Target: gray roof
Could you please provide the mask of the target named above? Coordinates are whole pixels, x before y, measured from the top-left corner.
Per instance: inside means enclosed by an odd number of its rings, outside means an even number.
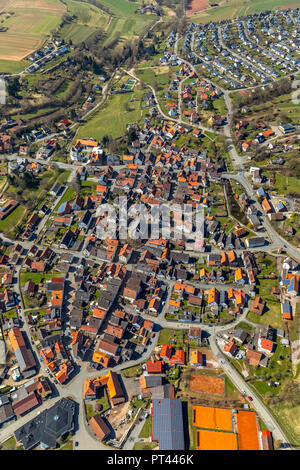
[[[22,442],[25,450],[30,449],[40,443],[47,447],[52,448],[56,446],[57,439],[68,432],[72,431],[74,427],[75,402],[66,398],[63,398],[54,404],[52,407],[41,412],[42,413],[31,420],[15,431],[15,436],[17,440]]]
[[[160,450],[185,450],[183,425],[182,404],[179,399],[169,399],[166,398],[162,399],[153,399],[153,426],[152,430],[153,440],[158,441],[159,443]]]
[[[162,384],[162,376],[152,375],[145,375],[144,378],[145,378],[145,382],[146,388],[149,388],[158,386]]]
[[[36,367],[36,363],[33,355],[31,350],[26,348],[25,346],[22,346],[15,351],[16,358],[20,367],[20,371],[22,372],[26,370],[31,369],[34,367]]]
[[[9,403],[0,407],[0,424],[5,422],[14,417],[15,415],[15,414],[12,407],[10,403]]]

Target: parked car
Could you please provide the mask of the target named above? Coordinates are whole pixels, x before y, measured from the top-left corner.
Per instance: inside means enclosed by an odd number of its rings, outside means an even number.
[[[253,400],[254,399],[250,396],[248,396],[249,401],[251,401],[252,403]]]

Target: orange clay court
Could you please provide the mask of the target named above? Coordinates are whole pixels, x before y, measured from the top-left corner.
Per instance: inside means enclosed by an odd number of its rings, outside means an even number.
[[[199,406],[193,406],[193,425],[199,428],[204,428],[214,430],[231,431],[233,430],[232,426],[231,411],[230,409],[215,408],[211,407]]]
[[[197,430],[197,450],[237,450],[237,437],[235,433],[224,432],[207,430]]]
[[[257,428],[256,413],[249,411],[238,411],[237,418],[238,438],[239,446],[239,450],[259,450],[258,433]]]
[[[224,378],[206,375],[196,374],[190,374],[189,379],[189,387],[190,391],[195,392],[199,392],[208,394],[224,396],[225,392],[225,382]]]

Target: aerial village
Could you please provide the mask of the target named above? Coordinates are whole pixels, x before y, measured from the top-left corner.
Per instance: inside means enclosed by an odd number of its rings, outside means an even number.
[[[158,60],[161,67],[170,67],[170,80],[158,96],[154,89],[144,94],[142,101],[146,113],[141,122],[127,125],[122,152],[110,152],[104,140],[91,136],[73,138],[70,118],[57,122],[58,131],[38,129],[23,134],[19,122],[7,120],[0,132],[1,170],[9,174],[9,183],[15,188],[27,182],[21,199],[17,191],[1,190],[0,227],[0,302],[1,324],[0,351],[0,427],[2,445],[11,440],[16,449],[80,448],[86,440],[98,448],[149,450],[267,450],[283,448],[288,440],[274,424],[277,410],[300,359],[298,335],[300,266],[299,241],[294,239],[299,216],[300,199],[294,194],[279,194],[276,176],[256,158],[258,149],[268,149],[277,168],[299,148],[295,125],[287,122],[269,125],[268,116],[255,118],[246,107],[236,119],[226,107],[227,91],[264,84],[299,70],[299,35],[285,33],[299,30],[299,11],[295,9],[256,15],[248,19],[203,25],[191,25],[180,40],[173,31],[164,41]],[[196,221],[184,221],[175,210],[171,219],[172,227],[183,234],[181,239],[164,237],[136,239],[129,235],[136,230],[140,203],[150,209],[165,204],[185,205],[204,212],[201,240],[194,241]],[[122,238],[117,230],[114,238],[99,236],[110,221],[98,212],[105,203],[117,208],[121,196],[127,199],[128,234]],[[140,80],[118,72],[122,84],[113,93],[132,93]],[[268,405],[275,415],[274,422],[261,413],[260,401]],[[57,159],[63,141],[69,143],[66,160]],[[223,139],[228,130],[236,157]],[[75,428],[75,414],[79,412],[79,429]],[[18,137],[11,135],[15,125],[19,128]],[[259,36],[268,37],[265,47]]]

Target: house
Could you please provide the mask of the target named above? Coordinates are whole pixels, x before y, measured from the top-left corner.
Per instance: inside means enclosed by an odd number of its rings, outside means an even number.
[[[15,418],[15,414],[13,410],[12,406],[10,402],[7,403],[0,406],[0,425],[14,418]]]
[[[127,264],[129,261],[131,257],[133,251],[131,246],[128,244],[124,244],[120,251],[119,256],[119,261],[125,264]]]
[[[7,201],[4,205],[0,207],[0,220],[3,220],[16,209],[19,205],[18,201],[12,200]]]
[[[260,336],[258,340],[258,349],[262,351],[267,354],[271,354],[271,353],[275,352],[276,347],[276,343],[275,343],[271,340]]]
[[[100,377],[89,379],[84,380],[84,399],[96,399],[99,387],[106,387],[111,402],[113,407],[125,402],[125,398],[123,390],[120,382],[118,376],[118,374],[110,370],[106,375]]]
[[[171,366],[176,365],[185,365],[185,351],[180,349],[177,349],[174,355],[172,355],[169,361],[169,363]]]
[[[96,414],[90,419],[88,423],[90,427],[99,440],[102,441],[106,439],[110,435],[111,431],[110,429],[104,420],[101,416]]]
[[[290,303],[288,302],[284,302],[286,303],[281,303],[281,309],[282,319],[285,320],[292,320],[292,307]]]
[[[138,295],[140,294],[142,290],[141,286],[141,282],[138,278],[131,276],[133,277],[130,277],[126,284],[124,288],[123,296],[131,302],[132,302],[137,299]]]
[[[63,188],[60,184],[56,182],[57,183],[54,183],[49,192],[50,195],[54,197],[57,197],[61,192]]]
[[[273,440],[272,438],[272,434],[270,431],[266,430],[262,430],[261,433],[261,437],[262,449],[265,450],[270,450],[268,451],[274,450]]]
[[[259,314],[257,315],[262,315],[266,304],[266,301],[264,300],[259,296],[257,296],[252,303],[251,311],[254,313]]]
[[[27,348],[22,332],[19,328],[13,328],[9,331],[8,335],[10,342],[17,359],[21,373],[27,378],[35,374],[36,372],[36,362],[33,355],[32,350]]]
[[[229,341],[231,342],[227,342],[224,346],[224,352],[228,353],[229,354],[230,354],[233,358],[236,353],[238,349],[236,345],[235,345],[233,341]]]
[[[204,366],[204,357],[203,353],[198,350],[192,350],[191,355],[191,366],[196,366],[194,367],[200,366]]]
[[[239,328],[234,332],[233,336],[234,340],[240,343],[240,344],[244,344],[248,336],[248,333],[244,330],[240,328]]]
[[[264,210],[268,215],[270,213],[273,212],[273,208],[268,200],[269,199],[264,198],[261,203]]]
[[[152,361],[146,361],[146,369],[148,374],[160,374],[162,373],[163,365],[163,361],[157,361],[155,362],[151,360]]]
[[[235,282],[239,284],[245,284],[245,276],[241,268],[238,268],[235,272]]]
[[[262,353],[252,349],[248,349],[246,353],[246,357],[249,361],[249,364],[255,367],[258,367],[263,357],[263,355]]]
[[[210,288],[208,292],[208,298],[207,302],[209,307],[218,307],[219,303],[220,296],[219,291],[215,288]]]
[[[172,355],[172,346],[164,344],[161,349],[160,354],[161,358],[166,359],[170,359]]]
[[[266,239],[263,237],[252,237],[246,239],[245,243],[248,249],[249,248],[253,248],[263,246],[265,245]]]
[[[201,340],[202,332],[201,328],[195,327],[191,327],[189,330],[188,337],[189,339],[194,340],[200,340],[201,343]]]

